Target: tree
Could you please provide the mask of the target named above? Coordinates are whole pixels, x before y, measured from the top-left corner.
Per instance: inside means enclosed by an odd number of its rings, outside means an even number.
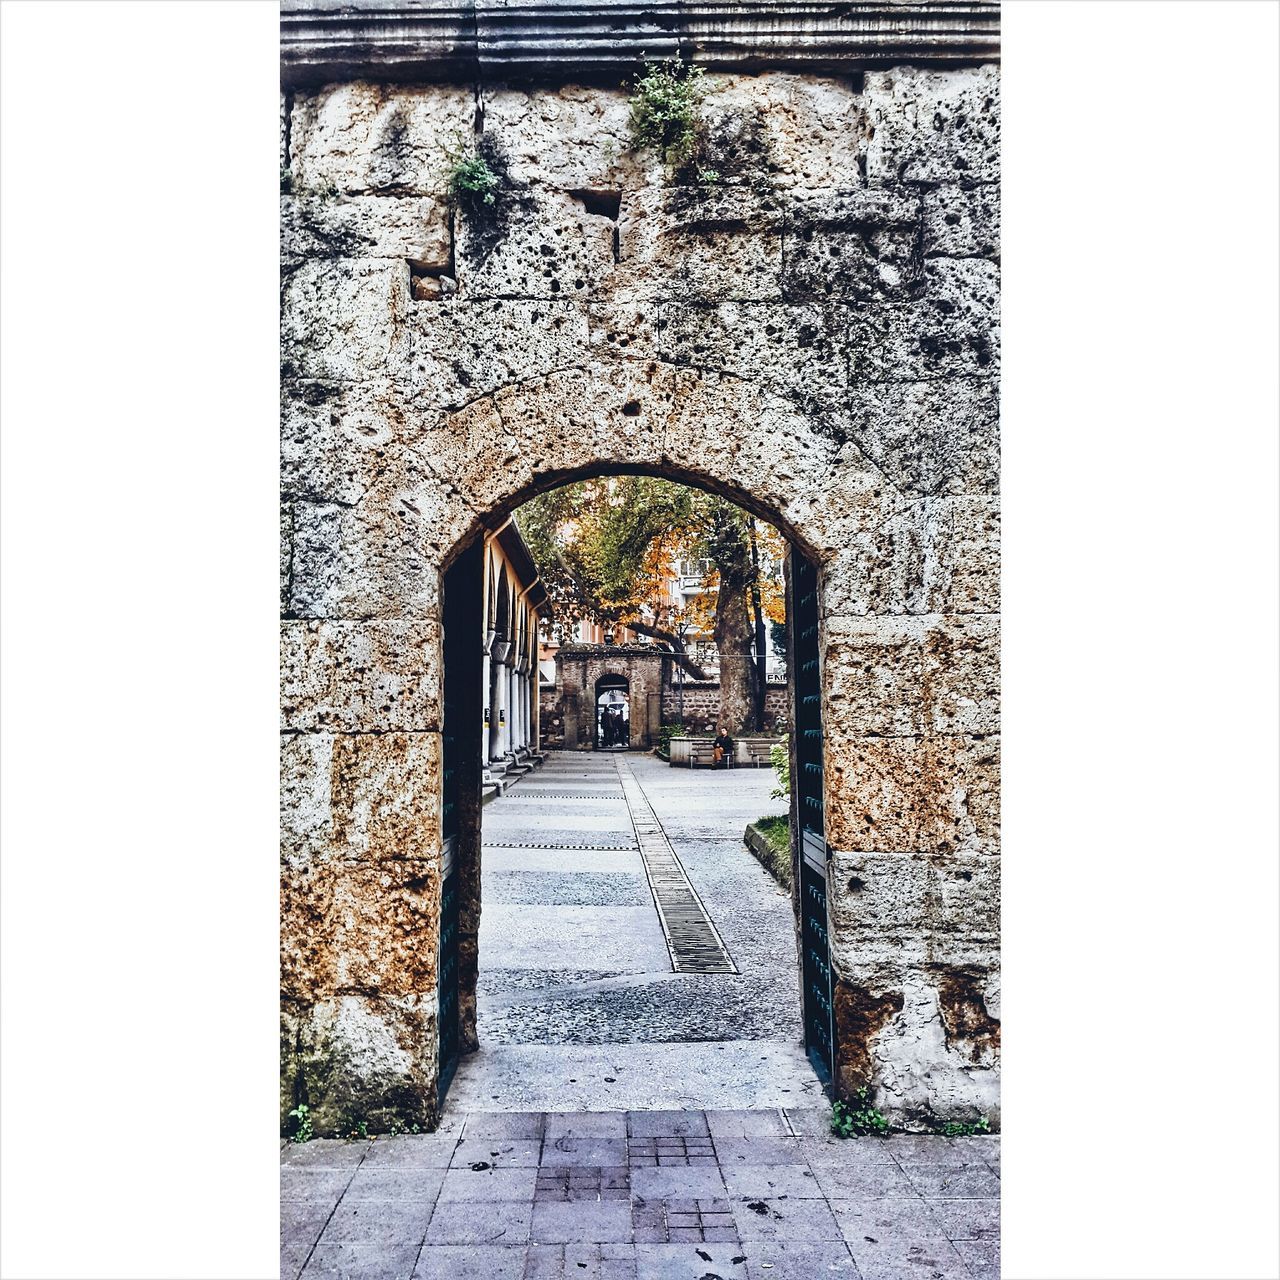
[[[583,619],[608,627],[624,626],[665,643],[680,663],[698,679],[706,675],[687,653],[681,633],[689,627],[712,632],[720,663],[721,719],[731,733],[751,732],[763,727],[763,641],[753,654],[765,617],[780,622],[784,616],[780,567],[783,545],[779,533],[726,500],[657,477],[614,476],[573,483],[532,500],[518,511],[518,522],[551,598],[559,631]],[[701,593],[683,610],[661,593],[671,562],[682,559],[706,560],[710,564]]]

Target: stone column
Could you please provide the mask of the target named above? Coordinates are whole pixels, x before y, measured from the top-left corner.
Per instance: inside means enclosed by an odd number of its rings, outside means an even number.
[[[484,645],[482,660],[482,676],[481,693],[484,708],[482,715],[492,716],[491,703],[491,667],[490,646],[492,642],[491,634]],[[486,766],[492,756],[492,745],[489,722],[482,724],[481,749]]]
[[[495,692],[494,706],[491,710],[492,738],[493,744],[491,759],[496,762],[501,760],[508,750],[509,736],[509,691],[508,668],[505,663],[505,655],[510,646],[499,641],[495,648],[494,659],[496,665]]]
[[[519,715],[519,745],[522,749],[528,747],[528,702],[527,659],[522,658],[517,677],[519,693],[518,699]]]

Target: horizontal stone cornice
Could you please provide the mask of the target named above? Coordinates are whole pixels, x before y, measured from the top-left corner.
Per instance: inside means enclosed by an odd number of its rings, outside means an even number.
[[[361,78],[396,82],[494,80],[599,81],[633,75],[642,58],[680,57],[715,69],[748,72],[767,69],[836,73],[897,64],[962,65],[999,60],[999,5],[985,0],[926,0],[919,2],[853,0],[843,3],[721,3],[686,0],[595,0],[591,3],[445,2],[436,0],[283,0],[281,11],[281,81],[290,88]]]

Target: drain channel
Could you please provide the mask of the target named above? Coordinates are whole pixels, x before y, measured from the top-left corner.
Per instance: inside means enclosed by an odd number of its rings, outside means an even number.
[[[524,799],[588,800],[615,803],[624,799],[623,793],[618,792],[599,794],[572,793],[544,790],[534,790],[521,788],[517,798]],[[513,795],[513,800],[517,797]]]
[[[628,760],[618,755],[615,760],[653,897],[671,957],[673,971],[680,973],[734,974],[738,971],[636,777]]]

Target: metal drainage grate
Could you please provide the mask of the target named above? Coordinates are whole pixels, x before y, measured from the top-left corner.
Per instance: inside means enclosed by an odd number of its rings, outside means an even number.
[[[673,971],[681,973],[734,974],[738,972],[725,946],[627,761],[618,757],[618,768],[649,882],[671,957]]]
[[[625,800],[623,794],[619,792],[608,794],[581,794],[542,790],[538,791],[522,788],[517,792],[513,792],[511,796],[512,801],[518,798],[523,799],[591,800],[600,800],[615,803]]]

